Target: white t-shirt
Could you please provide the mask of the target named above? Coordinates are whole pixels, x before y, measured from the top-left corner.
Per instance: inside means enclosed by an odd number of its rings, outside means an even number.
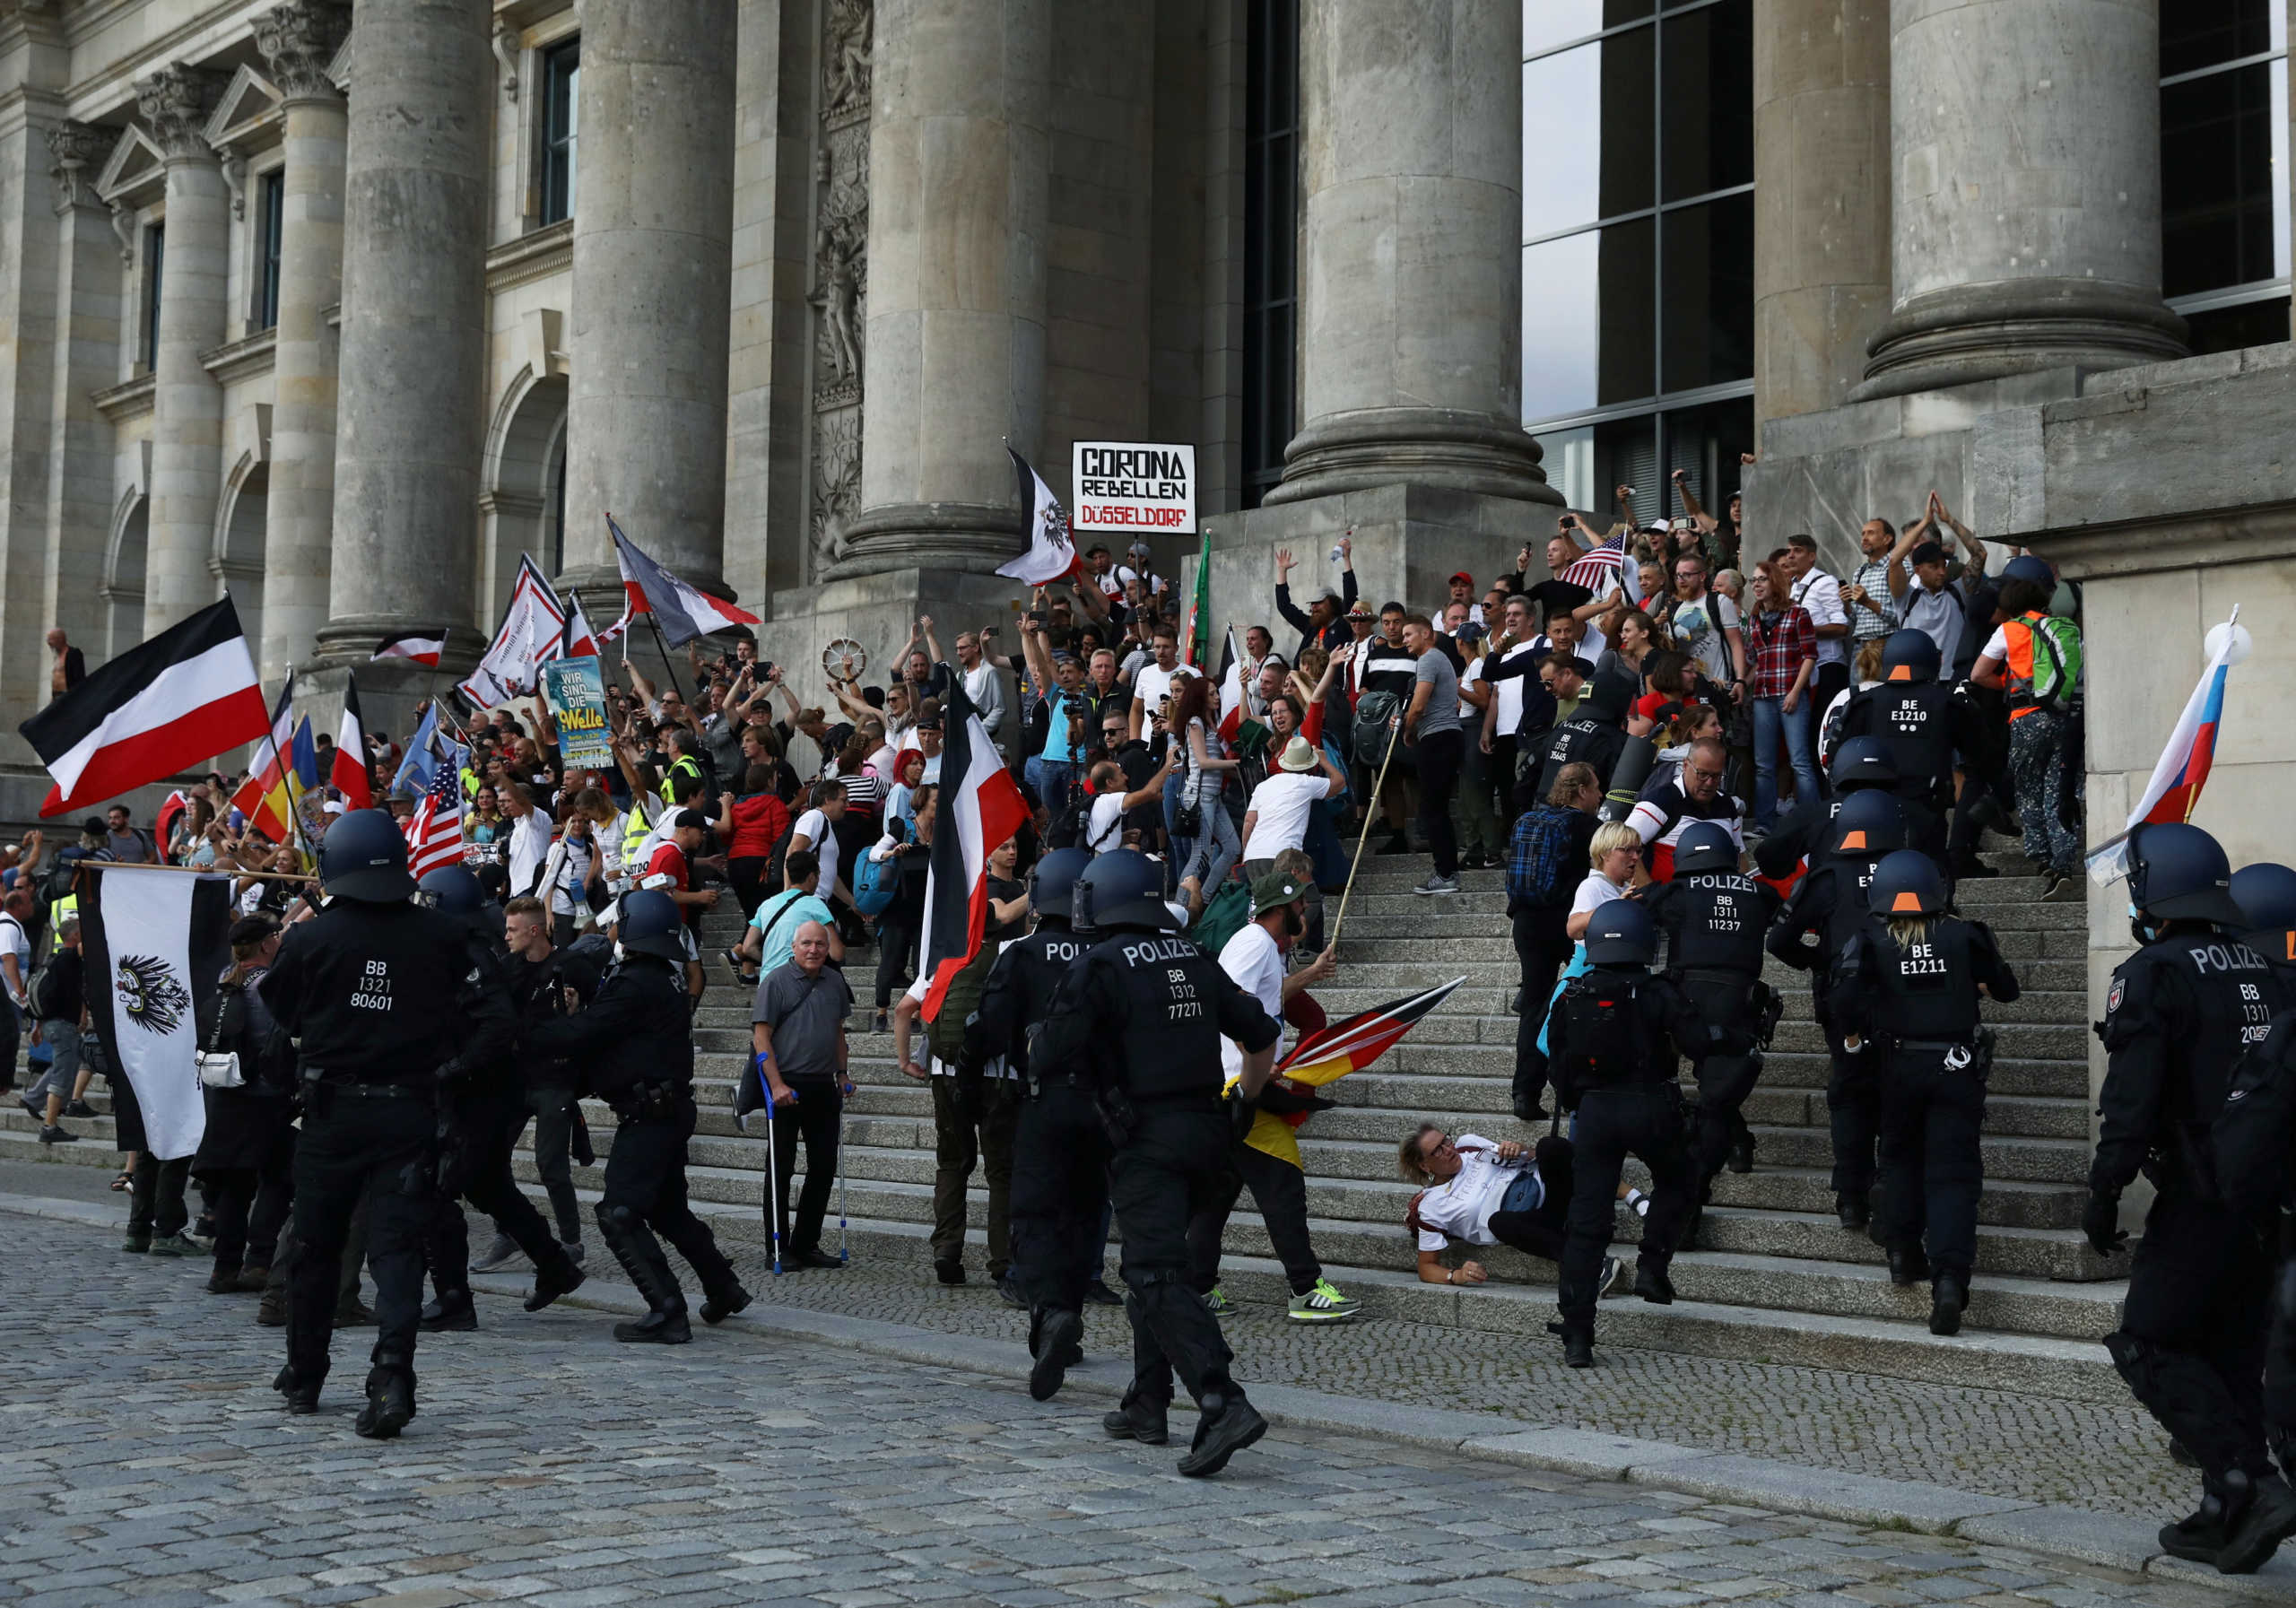
[[[14,954],[17,961],[17,985],[20,988],[29,985],[31,971],[30,945],[28,934],[20,921],[13,916],[0,913],[0,953]]]
[[[1275,771],[1253,790],[1247,811],[1256,815],[1252,834],[1243,847],[1242,860],[1271,860],[1284,850],[1302,847],[1309,809],[1314,804],[1330,795],[1331,781],[1319,770],[1309,772]]]
[[[1256,999],[1281,1030],[1283,1020],[1283,986],[1285,975],[1283,960],[1274,935],[1257,922],[1249,922],[1229,939],[1218,957],[1221,966],[1243,991]],[[1226,1077],[1231,1080],[1241,1074],[1242,1053],[1235,1040],[1222,1038],[1223,1066]]]
[[[1528,1151],[1509,1162],[1500,1162],[1494,1141],[1464,1133],[1453,1141],[1460,1152],[1460,1170],[1450,1178],[1428,1189],[1419,1199],[1418,1214],[1422,1226],[1418,1237],[1418,1249],[1439,1253],[1452,1238],[1482,1246],[1498,1243],[1488,1226],[1492,1214],[1500,1208],[1506,1192],[1533,1164]]]
[[[1813,627],[1848,624],[1839,580],[1821,569],[1813,569],[1792,585],[1792,600],[1809,613]],[[1819,637],[1816,642],[1817,662],[1822,665],[1829,663],[1847,663],[1847,636],[1832,638]]]
[[[1123,795],[1121,791],[1096,795],[1092,800],[1087,830],[1087,839],[1082,847],[1095,854],[1112,851],[1123,847]]]
[[[1517,676],[1492,683],[1497,708],[1494,733],[1509,736],[1515,734],[1521,720],[1525,698],[1526,676]],[[1518,645],[1499,656],[1501,665],[1540,651],[1538,640]],[[1474,680],[1483,680],[1484,661],[1479,660],[1470,670]]]
[[[527,813],[512,822],[508,857],[510,892],[515,898],[530,892],[550,851],[552,839],[547,819],[539,809],[530,808]]]
[[[840,891],[839,877],[839,842],[832,827],[822,811],[817,808],[806,811],[798,820],[793,830],[793,837],[803,837],[819,859],[820,877],[815,894],[825,904]]]
[[[1611,881],[1598,871],[1590,871],[1575,893],[1570,914],[1573,916],[1593,912],[1612,900],[1627,897],[1629,889]]]
[[[1137,671],[1133,684],[1135,696],[1141,700],[1144,711],[1144,721],[1156,714],[1161,701],[1178,679],[1196,674],[1193,667],[1178,664],[1172,671],[1165,672],[1151,660]]]

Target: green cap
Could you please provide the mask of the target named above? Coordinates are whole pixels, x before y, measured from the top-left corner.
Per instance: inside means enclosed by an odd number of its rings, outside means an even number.
[[[1251,917],[1255,920],[1271,909],[1292,903],[1304,896],[1307,886],[1297,878],[1280,872],[1268,872],[1251,883]]]

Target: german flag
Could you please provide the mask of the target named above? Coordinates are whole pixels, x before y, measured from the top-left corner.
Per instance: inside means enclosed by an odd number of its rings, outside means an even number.
[[[1368,1067],[1466,980],[1461,977],[1417,995],[1370,1009],[1303,1037],[1276,1067],[1274,1082],[1284,1083],[1300,1092],[1326,1086],[1350,1073]],[[1309,1112],[1304,1111],[1285,1117],[1294,1128],[1306,1120]]]

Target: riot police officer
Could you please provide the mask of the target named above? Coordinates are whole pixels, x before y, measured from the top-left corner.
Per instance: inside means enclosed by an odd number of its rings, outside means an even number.
[[[1088,1071],[1113,1148],[1110,1192],[1123,1239],[1121,1265],[1135,1343],[1135,1377],[1119,1407],[1102,1420],[1109,1434],[1162,1445],[1175,1370],[1197,1402],[1200,1418],[1193,1447],[1178,1465],[1183,1475],[1209,1476],[1264,1434],[1266,1425],[1230,1374],[1231,1356],[1213,1312],[1192,1287],[1186,1230],[1193,1209],[1205,1203],[1224,1177],[1231,1119],[1222,1110],[1222,1037],[1237,1040],[1245,1055],[1236,1105],[1247,1115],[1269,1078],[1279,1027],[1210,957],[1174,933],[1178,917],[1162,899],[1160,868],[1135,850],[1099,855],[1074,882],[1072,926],[1093,944],[1063,978],[1030,1059],[1039,1078],[1059,1068]]]
[[[1869,789],[1845,801],[1834,821],[1828,846],[1796,887],[1771,927],[1767,947],[1790,967],[1810,973],[1814,1018],[1827,1045],[1831,1065],[1826,1093],[1833,1160],[1831,1181],[1840,1226],[1853,1230],[1869,1228],[1880,1116],[1879,1091],[1870,1060],[1848,1050],[1831,1000],[1829,962],[1868,919],[1868,893],[1875,868],[1885,855],[1906,848],[1906,837],[1900,801],[1885,792]]]
[[[435,1220],[436,1127],[440,1080],[509,1053],[515,1022],[509,1002],[497,984],[485,947],[461,921],[413,903],[405,839],[387,813],[361,809],[339,819],[322,842],[321,877],[328,905],[315,919],[293,926],[259,987],[265,1005],[299,1046],[304,1117],[295,1162],[294,1234],[301,1247],[290,1282],[289,1361],[274,1382],[292,1412],[314,1412],[328,1366],[339,1263],[352,1210],[367,1195],[369,1261],[375,1279],[378,1334],[357,1432],[374,1439],[396,1437],[415,1412],[413,1363],[421,1297],[423,1238]]]
[[[1868,889],[1869,920],[1833,958],[1828,984],[1834,1021],[1848,1052],[1874,1064],[1880,1097],[1880,1198],[1873,1232],[1887,1252],[1892,1282],[1901,1287],[1932,1278],[1931,1333],[1949,1336],[1960,1330],[1976,1247],[1977,1213],[1983,1177],[1980,1135],[1992,1041],[1979,1028],[1979,994],[2005,1004],[2019,997],[2019,985],[1985,925],[1949,916],[1944,880],[1933,861],[1917,852],[1900,849],[1879,862]]]
[[[2228,889],[2246,917],[2242,937],[2278,968],[2296,977],[2296,869],[2274,863],[2262,862],[2242,867],[2232,874]]]
[[[2264,1399],[2269,1446],[2283,1471],[2296,1465],[2296,1121],[2291,1121],[2288,1080],[2296,1075],[2291,1063],[2296,1021],[2283,1019],[2248,1050],[2253,1061],[2235,1077],[2235,1092],[2216,1118],[2219,1181],[2229,1203],[2256,1216],[2270,1238],[2279,1265],[2274,1279],[2264,1375]],[[2257,863],[2233,873],[2228,888],[2247,918],[2242,940],[2266,957],[2283,978],[2296,981],[2296,870],[2275,863]],[[2242,1091],[2252,1079],[2265,1087]]]
[[[1047,855],[1032,868],[1028,880],[1029,903],[1037,921],[1030,933],[1005,944],[987,978],[978,1008],[967,1023],[961,1071],[1002,1056],[1019,1072],[1024,1094],[1014,1140],[1010,1199],[1011,1276],[1031,1308],[1031,1395],[1048,1400],[1081,1352],[1083,1293],[1100,1272],[1109,1152],[1087,1069],[1076,1065],[1037,1065],[1030,1058],[1029,1033],[1047,1019],[1060,980],[1088,947],[1071,927],[1074,882],[1094,858],[1085,848],[1065,848]]]
[[[1671,879],[1647,890],[1640,897],[1654,926],[1667,938],[1665,978],[1682,990],[1705,1023],[1746,1036],[1751,1047],[1743,1054],[1703,1056],[1692,1066],[1699,1091],[1697,1134],[1693,1144],[1698,1193],[1681,1242],[1688,1245],[1715,1177],[1727,1161],[1735,1172],[1751,1172],[1754,1139],[1741,1110],[1762,1069],[1758,1045],[1775,1023],[1774,995],[1761,977],[1765,957],[1764,937],[1783,900],[1774,889],[1739,870],[1740,850],[1726,827],[1700,822],[1685,830],[1674,847]]]
[[[1590,969],[1566,985],[1550,1020],[1552,1077],[1560,1105],[1574,1113],[1572,1191],[1559,1279],[1558,1301],[1566,1363],[1574,1368],[1589,1366],[1603,1259],[1613,1235],[1617,1184],[1629,1152],[1644,1160],[1654,1180],[1634,1285],[1636,1294],[1657,1305],[1674,1298],[1667,1269],[1696,1195],[1696,1169],[1684,1132],[1674,1051],[1696,1062],[1716,1055],[1743,1056],[1752,1047],[1752,1035],[1709,1024],[1674,983],[1649,974],[1657,934],[1648,915],[1635,900],[1613,900],[1594,912],[1584,941]]]
[[[691,952],[678,907],[666,892],[645,888],[624,898],[619,931],[622,957],[585,1010],[532,1027],[526,1047],[537,1056],[579,1056],[595,1091],[613,1107],[619,1119],[596,1213],[601,1235],[649,1307],[643,1319],[614,1326],[614,1337],[622,1342],[681,1344],[691,1339],[683,1294],[656,1234],[667,1238],[704,1282],[701,1317],[712,1326],[745,1308],[751,1299],[706,1225],[692,1213],[687,1197],[687,1143],[696,1126],[690,998],[683,965]]]
[[[2262,1040],[2273,1018],[2296,1003],[2296,987],[2238,934],[2250,921],[2231,895],[2228,857],[2209,834],[2182,822],[2139,826],[2128,839],[2131,926],[2141,948],[2114,972],[2099,1031],[2109,1057],[2083,1231],[2099,1253],[2110,1255],[2127,1240],[2118,1226],[2119,1195],[2142,1169],[2156,1190],[2134,1259],[2120,1326],[2104,1343],[2137,1400],[2200,1462],[2205,1491],[2199,1509],[2160,1532],[2163,1550],[2237,1574],[2255,1570],[2296,1527],[2296,1494],[2272,1468],[2266,1448],[2262,1378],[2272,1259],[2261,1231],[2218,1199],[2209,1122],[2223,1104],[2230,1075],[2246,1044]]]
[[[1925,631],[1909,627],[1894,633],[1884,641],[1882,682],[1854,692],[1845,708],[1840,728],[1843,739],[1873,735],[1886,743],[1899,774],[1898,796],[1920,809],[1908,817],[1909,846],[1943,864],[1947,851],[1947,822],[1954,800],[1955,753],[1978,753],[1984,738],[1976,708],[1938,681],[1940,656],[1935,640]]]
[[[1896,795],[1900,776],[1888,745],[1878,736],[1860,736],[1846,739],[1836,749],[1827,772],[1829,784],[1825,795],[1798,805],[1778,829],[1752,849],[1758,874],[1785,885],[1827,851],[1832,837],[1832,823],[1846,799],[1866,791],[1879,791]],[[1935,835],[1928,806],[1899,799],[1909,838],[1916,835],[1915,821],[1926,823],[1918,830]]]
[[[489,1216],[533,1261],[536,1276],[526,1308],[536,1311],[582,1284],[585,1275],[516,1183],[512,1162],[516,1139],[526,1118],[523,1085],[516,1054],[506,1054],[486,1065],[463,1057],[470,1071],[448,1092],[435,1228],[425,1245],[437,1299],[424,1307],[420,1324],[424,1331],[474,1330],[479,1326],[468,1285],[469,1255],[467,1223],[458,1201],[464,1199]],[[467,927],[483,951],[491,986],[509,993],[500,953],[500,917],[469,869],[458,865],[433,869],[420,881],[417,897]]]
[[[1586,762],[1593,767],[1598,782],[1606,788],[1628,743],[1622,723],[1638,689],[1631,678],[1613,674],[1596,679],[1574,717],[1552,728],[1545,737],[1546,750],[1533,797],[1537,800],[1550,799],[1562,768],[1573,762]]]

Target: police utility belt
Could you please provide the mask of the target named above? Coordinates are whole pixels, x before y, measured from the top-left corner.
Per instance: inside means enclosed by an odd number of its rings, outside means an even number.
[[[1890,1047],[1892,1054],[1908,1051],[1939,1056],[1948,1069],[1959,1071],[1975,1066],[1981,1073],[1990,1069],[1996,1038],[1990,1029],[1981,1029],[1968,1040],[1904,1039],[1891,1040]]]

